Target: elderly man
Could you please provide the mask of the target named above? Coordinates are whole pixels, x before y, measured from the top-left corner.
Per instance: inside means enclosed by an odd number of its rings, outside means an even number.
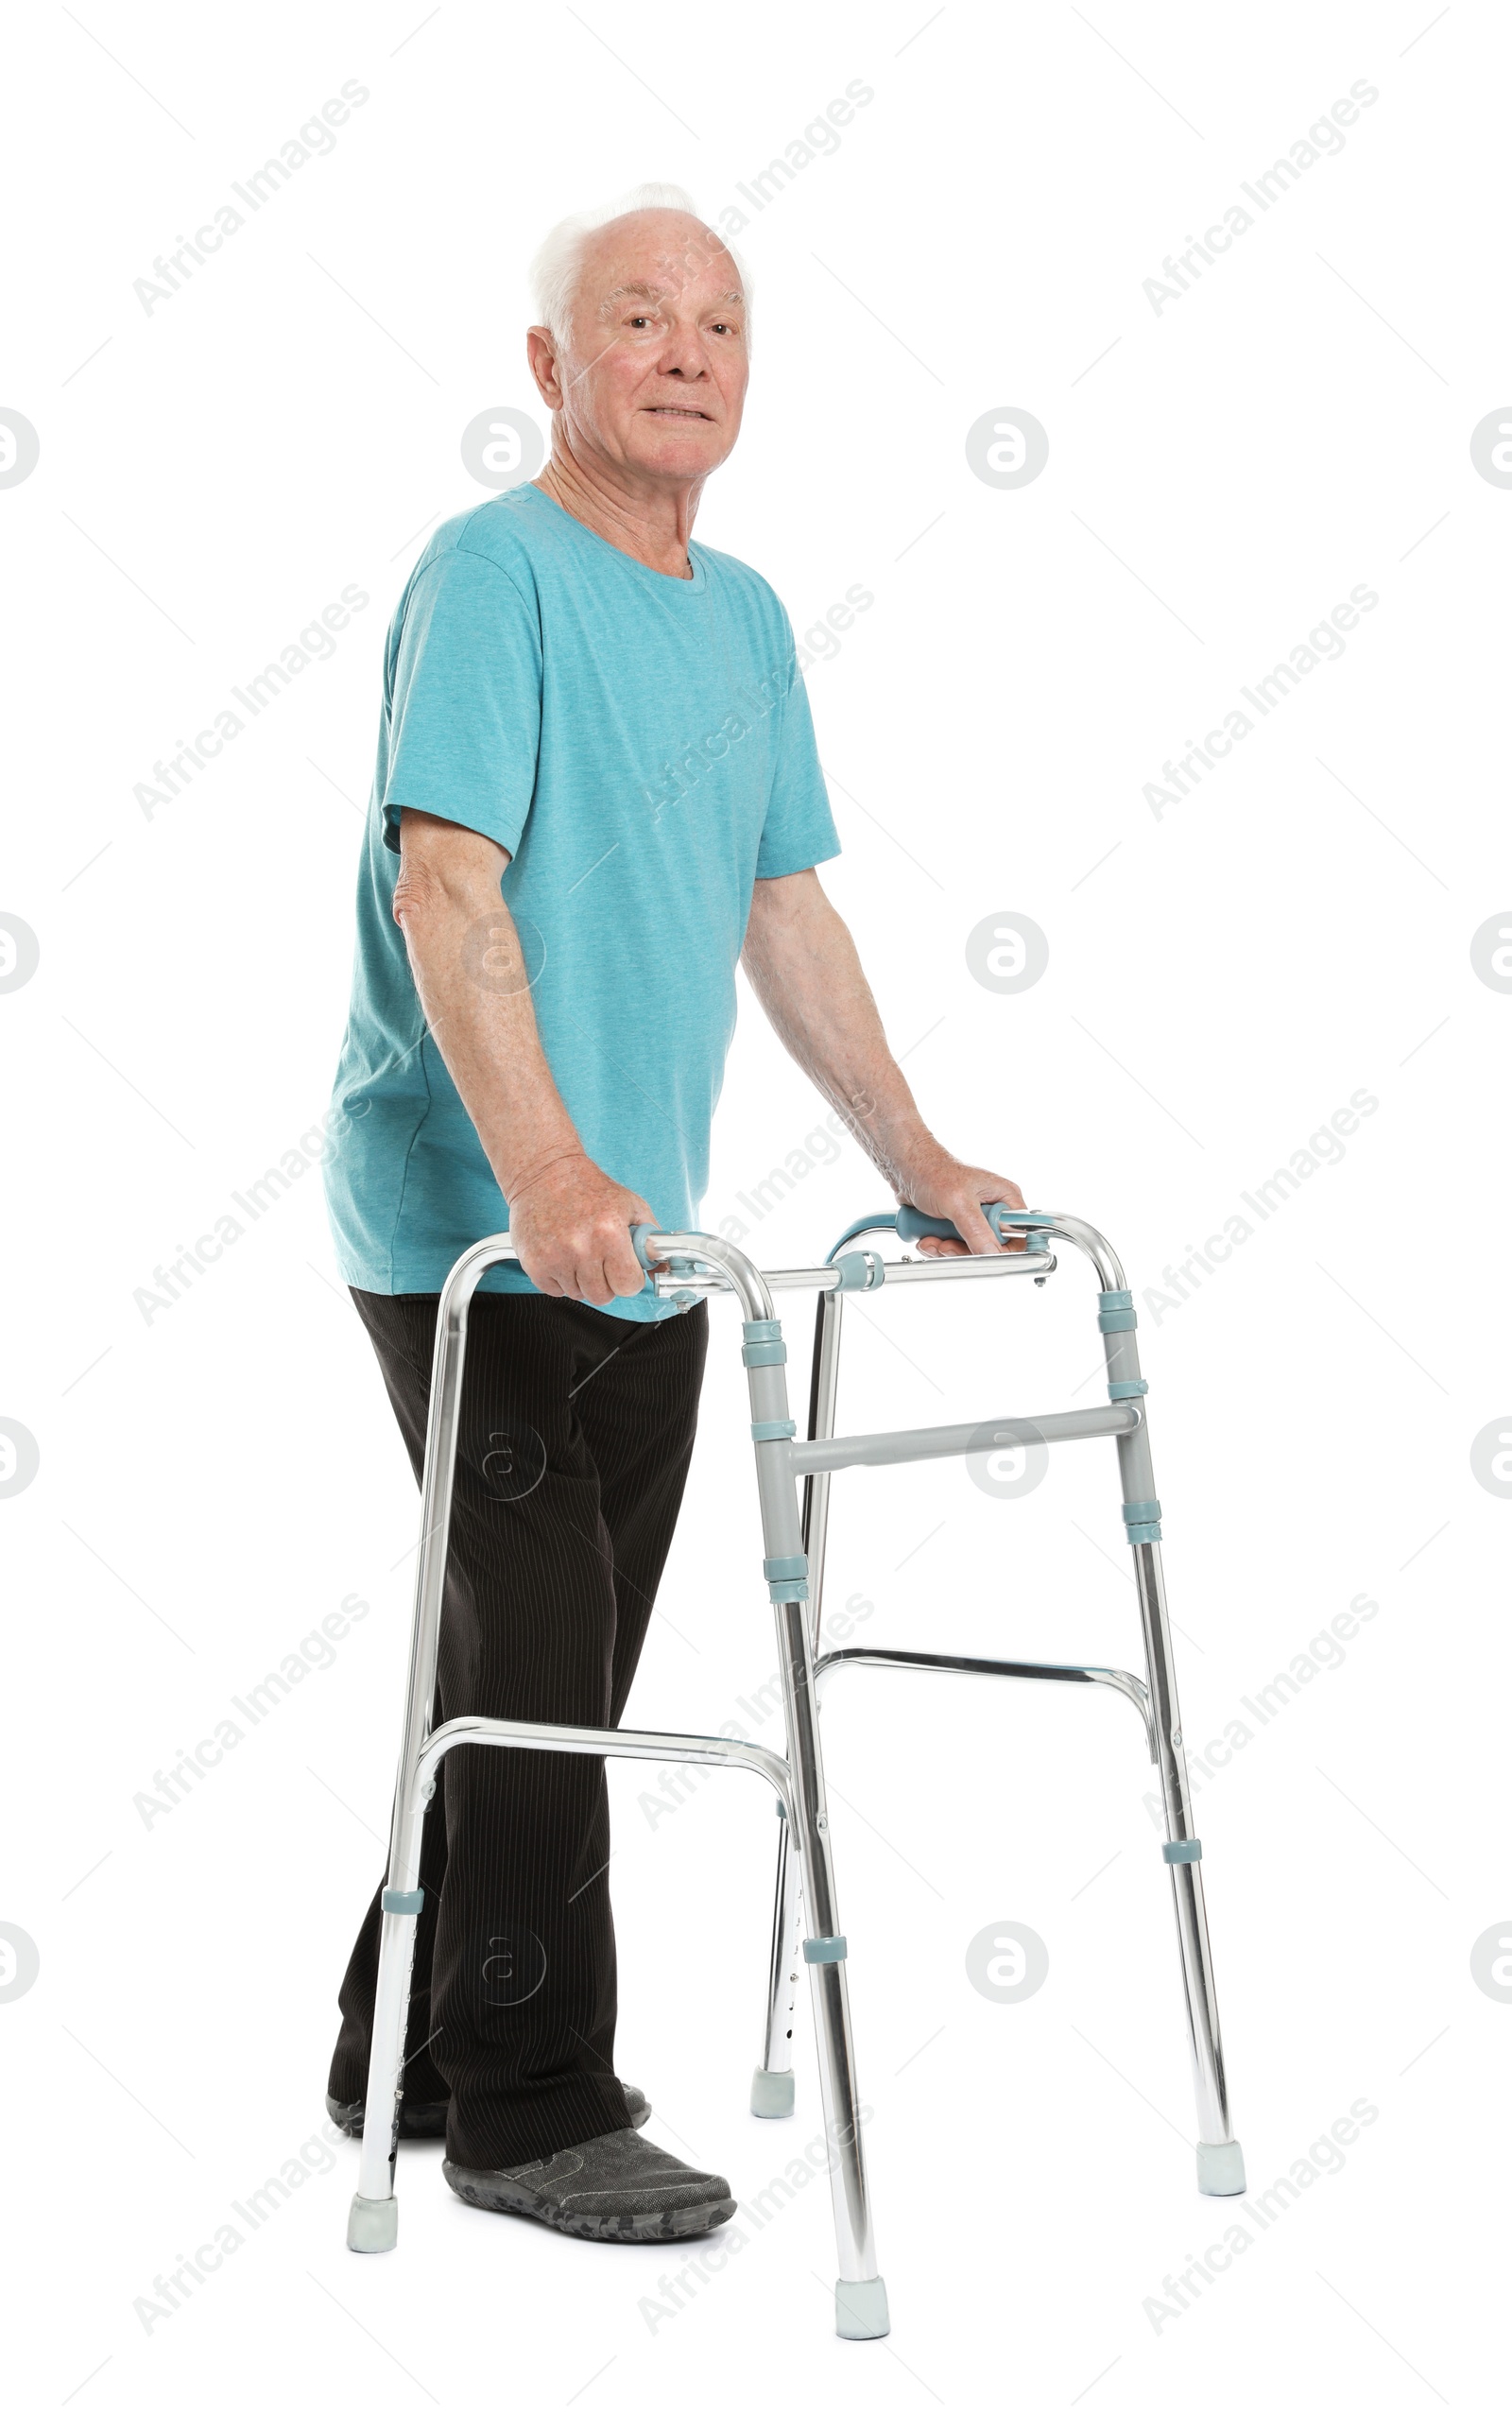
[[[697,1228],[713,1111],[735,1016],[737,958],[784,1043],[902,1199],[954,1222],[974,1250],[997,1248],[980,1202],[1025,1203],[1011,1180],[956,1160],[931,1134],[889,1050],[851,939],[814,870],[838,851],[787,614],[757,572],[690,537],[705,481],[737,441],[748,374],[748,299],[739,265],[676,188],[651,187],[556,231],[539,254],[528,359],[554,430],[542,474],[444,524],[425,547],[389,629],[375,784],[358,888],[355,971],[327,1186],[338,1253],[418,1475],[422,1460],[438,1294],[455,1258],[480,1235],[508,1228],[520,1261],[488,1275],[472,1311],[436,1711],[605,1726],[621,1720],[677,1517],[692,1446],[707,1333],[704,1306],[679,1315],[647,1289],[628,1227]],[[614,2074],[615,1970],[603,1762],[562,1754],[456,1750],[426,1826],[402,2132],[446,2136],[445,2177],[462,2199],[595,2238],[644,2242],[697,2234],[734,2211],[726,2180],[690,2167],[640,2135],[646,2100]],[[381,1914],[375,1895],[350,1959],[329,2085],[332,2115],[361,2130]]]

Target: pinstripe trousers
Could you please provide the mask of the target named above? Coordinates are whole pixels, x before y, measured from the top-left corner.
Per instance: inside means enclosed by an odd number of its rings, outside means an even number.
[[[620,1723],[685,1486],[707,1344],[706,1307],[656,1323],[629,1323],[578,1303],[528,1294],[479,1291],[471,1305],[435,1720],[468,1713],[589,1726]],[[425,1824],[404,2088],[409,2102],[448,2100],[447,2154],[468,2168],[508,2167],[631,2124],[613,2064],[617,1972],[608,1875],[610,1849],[604,1763],[596,1758],[463,1745],[446,1757]],[[354,1292],[418,1479],[421,1475],[438,1298]],[[328,2091],[344,2102],[365,2094],[378,1956],[380,1885],[360,1929],[338,1997],[342,2019]]]

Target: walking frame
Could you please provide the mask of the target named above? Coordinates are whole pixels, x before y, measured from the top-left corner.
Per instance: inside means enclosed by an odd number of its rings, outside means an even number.
[[[443,1755],[462,1744],[751,1768],[776,1792],[780,1835],[764,2053],[751,2086],[753,2114],[786,2117],[794,2109],[791,2048],[799,1939],[810,1977],[837,2246],[836,2330],[846,2339],[883,2337],[889,2330],[886,2292],[877,2264],[863,2150],[850,2008],[817,1718],[820,1689],[841,1668],[861,1666],[1105,1686],[1138,1709],[1160,1777],[1196,2101],[1198,2190],[1221,2198],[1245,2191],[1243,2152],[1231,2130],[1201,1870],[1202,1845],[1194,1833],[1161,1560],[1160,1532],[1132,1298],[1114,1250],[1091,1226],[1069,1215],[993,1206],[986,1211],[997,1235],[1024,1241],[996,1253],[892,1260],[848,1243],[887,1230],[906,1242],[954,1229],[908,1206],[851,1224],[822,1267],[763,1273],[732,1244],[707,1234],[632,1228],[650,1285],[681,1311],[716,1291],[740,1300],[767,1586],[775,1609],[787,1754],[731,1738],[458,1715],[431,1728],[470,1301],[485,1271],[516,1254],[507,1233],[481,1239],[455,1263],[440,1298],[436,1333],[404,1738],[393,1809],[359,2180],[349,2218],[348,2244],[356,2252],[384,2252],[398,2240],[394,2181],[404,2042],[418,1916],[422,1822]],[[893,1465],[1091,1438],[1114,1439],[1143,1629],[1146,1679],[1111,1667],[995,1660],[876,1648],[820,1650],[819,1626],[831,1475],[853,1465]],[[839,1437],[833,1432],[844,1297],[904,1284],[1031,1277],[1040,1286],[1057,1268],[1054,1240],[1081,1250],[1099,1278],[1098,1320],[1107,1360],[1108,1405],[992,1422]],[[784,1344],[773,1292],[817,1292],[808,1438],[799,1440],[788,1406]]]

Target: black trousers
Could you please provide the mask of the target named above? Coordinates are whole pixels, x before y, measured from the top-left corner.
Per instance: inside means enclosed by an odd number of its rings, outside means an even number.
[[[435,1720],[466,1713],[600,1726],[620,1723],[678,1515],[693,1442],[707,1341],[706,1307],[653,1324],[627,1323],[578,1303],[525,1294],[478,1292],[471,1303]],[[630,2125],[613,2061],[617,1973],[609,1886],[609,1808],[602,1759],[461,1745],[446,1757],[424,1825],[419,1923],[404,2088],[408,2101],[448,2101],[447,2153],[465,2167],[507,2167]],[[438,1297],[354,1293],[418,1478],[422,1467]],[[343,2018],[328,2091],[344,2102],[366,2094],[380,1925],[379,1887],[362,1924],[338,1997]]]

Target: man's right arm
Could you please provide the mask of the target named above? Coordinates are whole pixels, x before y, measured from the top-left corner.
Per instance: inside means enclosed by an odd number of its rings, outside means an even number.
[[[509,1226],[520,1261],[538,1290],[600,1306],[641,1290],[644,1277],[628,1235],[631,1223],[656,1220],[645,1199],[610,1180],[588,1156],[555,1083],[541,1044],[523,947],[499,888],[508,852],[478,832],[406,808],[400,813],[401,868],[393,903],[394,918],[403,931],[421,1008],[509,1209]]]

